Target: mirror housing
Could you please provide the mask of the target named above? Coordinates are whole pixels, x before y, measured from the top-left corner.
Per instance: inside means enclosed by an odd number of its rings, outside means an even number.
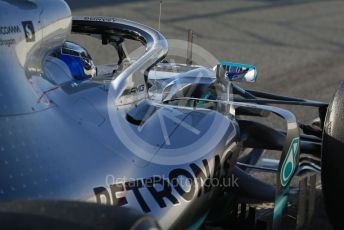
[[[221,61],[217,64],[216,69],[216,75],[217,79],[221,82],[235,81],[242,82],[256,82],[258,76],[257,72],[256,67],[252,65],[236,63],[224,61]]]

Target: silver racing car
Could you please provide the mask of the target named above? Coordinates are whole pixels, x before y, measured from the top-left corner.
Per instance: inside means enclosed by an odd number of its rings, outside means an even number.
[[[0,229],[45,229],[49,228],[88,229],[196,229],[200,228],[247,229],[263,227],[257,219],[254,208],[246,208],[253,204],[273,203],[270,220],[264,227],[279,228],[286,212],[289,197],[293,190],[291,183],[294,176],[302,176],[308,173],[321,174],[326,210],[334,228],[342,229],[341,215],[344,173],[344,118],[344,84],[341,84],[330,103],[277,95],[241,88],[237,82],[255,82],[258,77],[256,66],[219,60],[212,66],[204,66],[189,59],[188,64],[171,62],[167,57],[169,50],[169,43],[159,31],[136,22],[112,17],[81,16],[72,18],[70,9],[64,1],[26,0],[0,0]],[[96,38],[102,45],[114,47],[117,53],[108,59],[117,61],[109,65],[95,65],[88,48],[67,40],[70,33]],[[310,125],[299,122],[293,113],[285,109],[285,105],[295,105],[318,110],[319,115]],[[142,52],[134,58],[129,58],[125,45],[128,41],[140,43]],[[273,183],[268,183],[252,172],[257,171],[277,175]],[[273,127],[270,116],[275,116],[286,124],[283,130]],[[277,151],[277,157],[270,159],[262,155],[269,150]]]

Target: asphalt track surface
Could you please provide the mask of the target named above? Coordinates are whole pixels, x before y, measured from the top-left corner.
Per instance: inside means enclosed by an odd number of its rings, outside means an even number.
[[[250,88],[262,90],[280,94],[319,100],[326,102],[330,100],[338,85],[344,77],[344,1],[325,1],[315,0],[309,1],[299,0],[295,1],[281,0],[240,0],[235,1],[217,0],[163,0],[161,23],[161,32],[169,39],[178,39],[187,40],[187,29],[192,29],[195,34],[194,42],[212,53],[217,59],[252,64],[258,68],[259,74],[259,81],[253,85],[244,85]],[[72,10],[73,15],[95,15],[114,16],[140,22],[154,28],[158,28],[159,0],[130,1],[90,0],[68,0]],[[316,110],[291,107],[300,120],[308,122],[317,116]],[[319,213],[312,227],[314,229],[324,229],[329,228],[324,213]],[[98,60],[108,60],[108,53],[103,52],[96,54]],[[96,52],[95,48],[90,47],[91,51]],[[318,208],[322,210],[321,203]]]

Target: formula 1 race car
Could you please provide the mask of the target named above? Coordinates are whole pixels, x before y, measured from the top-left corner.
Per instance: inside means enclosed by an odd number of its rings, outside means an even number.
[[[230,229],[243,228],[258,228],[253,208],[245,212],[248,204],[273,203],[270,228],[280,228],[292,189],[291,182],[294,176],[301,176],[309,172],[321,173],[322,187],[327,213],[334,228],[341,229],[340,210],[344,203],[340,198],[344,191],[342,184],[344,177],[344,143],[344,83],[341,84],[330,103],[277,95],[242,88],[235,82],[255,82],[257,78],[256,66],[220,61],[213,66],[202,66],[189,60],[187,64],[175,63],[167,59],[169,48],[168,42],[160,32],[139,23],[111,17],[72,17],[68,5],[63,1],[24,0],[16,1],[0,0],[0,101],[0,227],[6,229],[26,228],[41,229],[51,228],[90,229],[128,228],[133,229],[196,229],[201,227]],[[111,45],[117,52],[118,61],[110,65],[95,65],[88,51],[76,43],[65,41],[70,33],[97,38],[104,46]],[[298,121],[292,112],[273,105],[293,105],[318,109],[319,115],[312,124],[305,124]],[[125,47],[127,41],[138,41],[144,48],[136,58],[129,60]],[[257,170],[277,175],[273,184],[264,182],[252,172]],[[268,115],[274,115],[285,121],[285,129],[281,130],[271,126]],[[278,159],[269,159],[262,156],[266,150],[278,151]]]

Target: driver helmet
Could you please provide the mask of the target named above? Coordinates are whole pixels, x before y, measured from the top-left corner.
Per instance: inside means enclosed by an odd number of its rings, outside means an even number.
[[[84,80],[89,79],[97,75],[97,69],[90,55],[86,49],[75,43],[67,41],[52,55],[61,60],[68,66],[71,73],[73,77],[77,80]]]

